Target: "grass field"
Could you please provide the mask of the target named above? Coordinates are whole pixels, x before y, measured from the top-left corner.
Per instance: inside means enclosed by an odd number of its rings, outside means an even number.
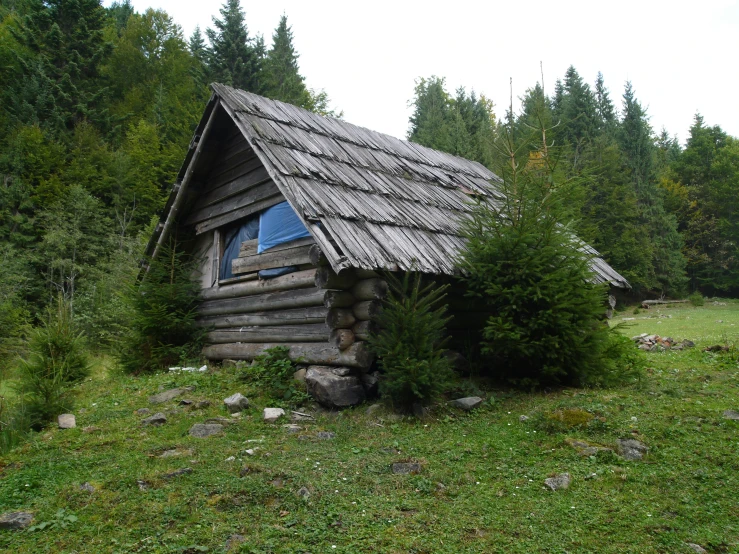
[[[200,374],[164,374],[138,378],[115,376],[102,367],[78,390],[77,429],[44,431],[0,461],[0,511],[29,510],[44,529],[0,533],[0,550],[11,552],[223,552],[232,533],[246,537],[232,552],[404,552],[693,553],[692,542],[712,553],[739,553],[739,422],[722,418],[723,410],[739,408],[739,365],[733,355],[703,353],[700,347],[739,340],[739,303],[709,304],[698,309],[687,305],[618,315],[617,320],[634,317],[626,334],[652,333],[695,340],[696,349],[648,354],[649,368],[642,380],[618,389],[579,390],[569,389],[533,394],[486,389],[484,407],[468,414],[440,405],[424,420],[398,417],[383,410],[367,416],[365,406],[337,413],[318,413],[316,421],[293,434],[281,425],[261,422],[264,399],[230,369]],[[239,390],[251,399],[254,407],[227,427],[224,435],[198,439],[188,436],[189,427],[210,417],[225,416],[221,399]],[[566,443],[568,437],[610,447],[620,438],[637,438],[651,449],[644,461],[627,462],[609,451],[585,458]],[[200,411],[178,406],[177,399],[155,408],[146,399],[161,389],[187,385],[196,387],[186,398],[212,401],[212,407]],[[136,408],[166,411],[168,422],[160,427],[142,427]],[[544,478],[566,471],[574,478],[570,489],[553,492],[544,487]],[[419,461],[423,469],[416,475],[393,475],[389,465],[399,461]],[[319,440],[318,431],[335,432],[334,439]],[[169,478],[165,475],[184,467],[193,471]],[[177,450],[181,456],[159,457],[165,450]],[[304,486],[311,494],[306,500],[297,493]],[[83,483],[94,485],[94,493],[79,488]]]

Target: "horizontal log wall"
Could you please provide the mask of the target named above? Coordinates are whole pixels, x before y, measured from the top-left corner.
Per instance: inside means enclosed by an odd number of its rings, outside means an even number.
[[[279,346],[289,346],[289,356],[291,360],[303,363],[324,365],[345,366],[363,369],[369,368],[373,359],[364,342],[357,342],[343,351],[338,348],[327,343],[244,343],[216,344],[205,347],[203,353],[206,358],[213,360],[233,359],[240,360],[252,360],[266,350]]]
[[[246,326],[235,328],[220,329],[207,333],[206,340],[208,344],[229,343],[235,343],[239,342],[247,343],[282,342],[327,342],[331,332],[324,322],[315,324],[268,326]]]

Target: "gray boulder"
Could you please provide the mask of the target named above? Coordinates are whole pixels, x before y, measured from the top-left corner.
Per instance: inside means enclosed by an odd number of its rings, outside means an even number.
[[[483,400],[482,398],[475,396],[471,397],[467,397],[454,400],[452,404],[456,407],[466,411],[470,411],[478,407],[482,404]]]
[[[6,513],[0,516],[0,529],[4,529],[13,530],[22,529],[29,526],[32,522],[34,518],[33,514],[26,512],[9,512],[11,513]]]
[[[308,392],[321,404],[330,408],[340,408],[359,404],[365,400],[366,395],[365,390],[359,377],[353,374],[349,368],[343,367],[317,366],[309,366],[306,372],[306,383]]]
[[[168,390],[149,397],[149,402],[153,404],[158,404],[166,402],[171,400],[187,392],[191,392],[195,387],[179,387],[172,389]]]
[[[142,425],[150,425],[157,426],[165,424],[167,421],[165,414],[159,412],[151,416],[142,420]]]
[[[58,416],[58,427],[61,429],[71,429],[76,427],[76,422],[74,414],[62,414]]]
[[[220,424],[194,424],[189,431],[190,435],[197,438],[204,438],[213,435],[223,432],[224,426]]]
[[[642,460],[648,452],[648,447],[639,441],[634,439],[617,439],[618,452],[625,460],[634,461]]]
[[[236,393],[224,399],[224,403],[228,409],[229,413],[235,413],[240,412],[249,407],[249,400],[240,393]]]
[[[263,420],[268,423],[273,423],[277,421],[281,417],[285,415],[284,409],[280,408],[264,408],[263,413]]]
[[[731,410],[725,410],[723,413],[723,417],[726,419],[739,421],[739,411]]]
[[[376,372],[366,373],[362,374],[360,378],[363,386],[368,397],[373,397],[378,394],[379,376],[379,372],[375,371]]]
[[[569,473],[564,473],[560,474],[557,474],[552,477],[545,479],[544,483],[553,491],[570,488],[571,481],[571,477]]]

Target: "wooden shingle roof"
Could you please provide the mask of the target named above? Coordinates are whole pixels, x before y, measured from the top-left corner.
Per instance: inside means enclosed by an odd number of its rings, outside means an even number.
[[[465,246],[459,230],[461,221],[472,209],[471,197],[502,198],[495,184],[501,180],[481,164],[328,117],[324,117],[294,106],[219,84],[212,84],[214,94],[261,160],[275,183],[319,244],[335,271],[351,266],[366,269],[409,270],[438,274],[455,274],[455,258]],[[593,261],[594,280],[629,289],[628,281],[601,259]]]

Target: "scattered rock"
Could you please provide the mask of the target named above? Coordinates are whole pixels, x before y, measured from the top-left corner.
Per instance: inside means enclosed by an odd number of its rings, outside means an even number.
[[[307,368],[303,367],[294,372],[293,377],[294,380],[305,383],[306,375]]]
[[[548,478],[544,480],[545,485],[549,487],[552,491],[556,491],[562,489],[566,489],[570,487],[571,481],[571,477],[569,473],[562,473],[560,474],[556,474],[552,477]]]
[[[739,421],[739,411],[731,410],[725,410],[722,415],[726,419]]]
[[[193,404],[193,401],[188,399],[182,399],[178,404],[178,405],[183,406],[189,406]]]
[[[639,349],[652,352],[662,352],[666,350],[682,350],[686,348],[691,348],[695,346],[693,341],[686,339],[678,342],[671,337],[662,337],[658,335],[651,335],[644,333],[631,338],[637,344]]]
[[[469,362],[462,354],[457,351],[451,350],[447,350],[443,355],[447,358],[451,365],[452,369],[461,373],[465,374],[469,373]]]
[[[91,433],[95,432],[102,431],[102,429],[98,427],[94,426],[87,426],[82,429],[82,431],[85,433]]]
[[[693,543],[687,543],[687,546],[693,550],[698,554],[708,554],[707,550],[704,549],[704,548],[697,544]]]
[[[306,487],[302,487],[297,491],[297,495],[305,500],[307,500],[310,496],[310,492]]]
[[[729,347],[726,345],[712,345],[714,346],[710,346],[703,349],[704,352],[717,352],[728,351]]]
[[[190,467],[186,467],[164,474],[162,477],[167,480],[184,475],[192,473],[194,471]]]
[[[236,393],[224,399],[224,403],[228,409],[229,413],[235,413],[240,412],[244,410],[249,407],[249,400],[240,393]]]
[[[2,514],[0,517],[0,529],[6,529],[13,530],[26,528],[31,524],[34,518],[33,514],[28,512],[24,512],[13,512]]]
[[[382,408],[381,404],[377,403],[370,406],[366,409],[366,413],[368,416],[372,416]]]
[[[193,409],[203,409],[207,408],[211,406],[211,402],[207,400],[203,400],[205,401],[200,401],[194,404]]]
[[[88,482],[86,482],[81,485],[80,486],[80,490],[92,493],[96,491],[96,488]]]
[[[223,432],[224,426],[220,424],[207,423],[205,424],[197,424],[193,425],[189,431],[190,435],[197,438],[203,438]]]
[[[254,448],[252,449],[248,449],[244,451],[244,453],[250,456],[254,456],[255,455],[255,451],[259,448]]]
[[[410,474],[416,474],[420,473],[422,468],[420,463],[412,462],[395,462],[391,466],[392,473],[397,474],[405,475]]]
[[[185,456],[190,456],[194,453],[192,449],[185,449],[175,448],[173,449],[169,449],[162,452],[156,457],[161,458],[165,458]]]
[[[285,415],[285,411],[281,408],[264,408],[263,413],[263,421],[269,423],[273,423],[277,421],[281,417]]]
[[[639,441],[634,439],[618,439],[617,444],[619,453],[625,460],[634,461],[642,460],[648,452],[648,447]]]
[[[308,392],[319,402],[323,405],[332,408],[340,408],[359,404],[365,400],[366,394],[359,377],[353,374],[349,368],[343,367],[317,366],[309,366],[306,372],[306,384]]]
[[[76,427],[76,422],[74,414],[62,414],[58,416],[58,427],[61,429],[71,429]]]
[[[151,412],[151,410],[147,408],[140,408],[135,411],[136,414],[141,416],[150,414]]]
[[[414,403],[412,406],[412,412],[416,418],[422,419],[429,413],[429,408],[424,406],[419,403]]]
[[[168,390],[149,397],[149,402],[153,404],[158,404],[166,402],[172,400],[178,396],[182,395],[186,392],[191,392],[195,387],[187,386],[189,387],[180,387]]]
[[[520,422],[524,422],[529,420],[529,416],[525,415],[521,415],[519,418],[519,420]]]
[[[287,424],[282,426],[287,430],[288,434],[296,434],[298,433],[302,430],[301,426],[294,424]]]
[[[139,489],[139,490],[144,491],[148,490],[150,486],[150,483],[144,480],[137,480],[136,482]]]
[[[238,534],[232,534],[226,542],[225,545],[226,550],[228,551],[236,547],[240,544],[246,542],[246,537],[242,535]],[[233,361],[231,360],[223,360],[226,361]]]
[[[292,411],[291,414],[291,421],[296,422],[306,422],[315,421],[315,417],[310,414],[302,412]]]
[[[221,366],[223,369],[232,368],[237,368],[241,362],[231,359],[226,359],[221,361]]]
[[[167,417],[162,413],[160,412],[142,420],[141,425],[150,425],[157,426],[165,424],[167,421]]]
[[[319,431],[316,435],[316,437],[320,440],[331,440],[335,438],[336,436],[337,435],[333,432],[327,431]]]
[[[482,398],[476,396],[470,397],[460,398],[452,401],[452,404],[456,407],[466,411],[470,411],[478,407],[482,404],[483,400]]]

